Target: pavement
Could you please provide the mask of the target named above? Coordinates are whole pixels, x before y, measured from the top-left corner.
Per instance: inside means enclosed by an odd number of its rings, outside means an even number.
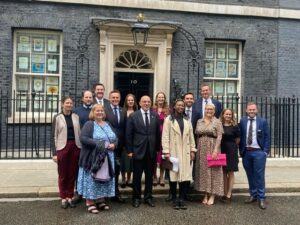
[[[51,197],[58,197],[57,172],[57,165],[51,160],[0,160],[0,198],[16,198]],[[266,177],[266,193],[283,192],[300,192],[300,158],[271,158],[267,160]],[[247,193],[248,184],[245,172],[240,161],[239,166],[239,171],[235,173],[235,178],[234,193]],[[164,187],[158,186],[154,187],[154,194],[168,194],[168,184]],[[128,188],[122,189],[120,188],[122,195],[130,197],[132,189]]]

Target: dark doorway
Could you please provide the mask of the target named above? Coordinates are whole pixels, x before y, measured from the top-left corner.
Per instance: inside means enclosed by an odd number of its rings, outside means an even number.
[[[134,94],[136,97],[138,103],[140,99],[143,95],[149,95],[153,100],[153,74],[151,73],[142,73],[120,72],[115,72],[114,75],[114,88],[119,90],[121,93],[121,100],[120,105],[123,106],[126,95],[130,93]]]

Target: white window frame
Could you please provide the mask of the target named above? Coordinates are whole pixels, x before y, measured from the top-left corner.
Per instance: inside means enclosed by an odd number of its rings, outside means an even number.
[[[63,33],[59,31],[54,31],[31,29],[15,29],[13,35],[13,65],[12,88],[12,99],[16,99],[15,101],[12,101],[11,108],[11,115],[8,119],[8,123],[29,123],[33,122],[38,123],[49,123],[52,121],[52,117],[57,113],[55,112],[47,112],[46,107],[46,101],[47,91],[45,86],[46,78],[51,77],[58,77],[58,94],[54,94],[53,96],[57,97],[58,104],[57,105],[57,111],[60,112],[60,104],[62,84],[62,72],[63,44]],[[40,73],[39,72],[33,73],[32,70],[32,58],[33,50],[36,46],[32,46],[32,42],[31,38],[35,36],[47,37],[47,35],[55,35],[59,36],[59,51],[51,56],[58,55],[59,62],[58,69],[58,73],[47,73],[47,67],[46,69],[47,59],[47,54],[46,50],[47,49],[43,50],[44,58],[44,72]],[[38,80],[38,78],[44,76],[44,89],[42,93],[43,99],[43,111],[39,112],[32,112],[32,102],[28,103],[28,110],[23,112],[17,111],[17,93],[18,95],[17,86],[17,77],[18,75],[30,76],[29,82],[36,76]],[[28,65],[29,67],[29,72],[17,72],[17,54],[18,42],[17,38],[19,33],[27,34],[30,38],[29,43],[30,51],[26,54],[30,57]],[[30,100],[31,98],[32,88],[29,89],[28,94]],[[46,48],[45,38],[42,47]],[[35,97],[38,98],[38,92]],[[33,84],[29,83],[29,87]],[[47,47],[48,49],[48,42]]]
[[[215,40],[205,40],[204,64],[204,71],[203,82],[209,84],[211,88],[213,97],[223,97],[223,98],[226,102],[228,97],[229,100],[234,94],[234,96],[236,95],[240,96],[241,91],[241,87],[242,55],[242,42],[237,41]],[[217,78],[215,69],[217,68],[217,45],[219,44],[223,45],[222,44],[227,46],[226,51],[226,56],[225,60],[219,59],[219,61],[226,61],[226,72],[225,77],[218,77]],[[238,72],[237,77],[228,77],[227,73],[228,69],[229,61],[232,62],[237,62],[238,69],[236,70],[237,74]],[[229,45],[238,45],[238,56],[236,60],[233,59],[229,59],[228,46]],[[206,71],[206,62],[210,60],[214,60],[213,69],[213,77],[211,76],[205,76],[207,72]],[[216,81],[224,81],[224,87],[223,85],[224,93],[225,94],[221,95],[216,93],[216,89],[215,85]],[[213,44],[214,46],[213,58],[209,60],[206,56],[207,54],[206,50],[207,44]],[[228,80],[229,82],[231,81],[236,82],[235,90],[234,93],[230,94],[227,93],[227,84]],[[238,109],[233,109],[236,110]]]

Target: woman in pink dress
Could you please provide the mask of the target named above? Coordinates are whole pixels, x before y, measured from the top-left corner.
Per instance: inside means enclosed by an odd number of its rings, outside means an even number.
[[[169,114],[170,112],[169,107],[167,102],[165,93],[163,92],[159,92],[156,94],[155,101],[153,107],[153,111],[157,112],[159,116],[160,120],[160,134],[162,135],[163,126],[164,120]],[[156,160],[157,164],[155,166],[154,171],[153,184],[155,187],[158,183],[162,186],[165,186],[164,175],[164,167],[163,169],[161,165],[162,157],[162,146],[160,150],[157,154],[157,156]],[[157,175],[156,170],[158,165],[160,169],[160,173],[159,180],[157,179]]]

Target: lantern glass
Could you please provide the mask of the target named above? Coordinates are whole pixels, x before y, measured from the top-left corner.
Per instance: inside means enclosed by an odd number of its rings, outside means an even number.
[[[149,25],[145,23],[135,23],[132,28],[132,30],[131,30],[133,35],[134,45],[146,45],[147,41],[148,33],[149,29]]]

